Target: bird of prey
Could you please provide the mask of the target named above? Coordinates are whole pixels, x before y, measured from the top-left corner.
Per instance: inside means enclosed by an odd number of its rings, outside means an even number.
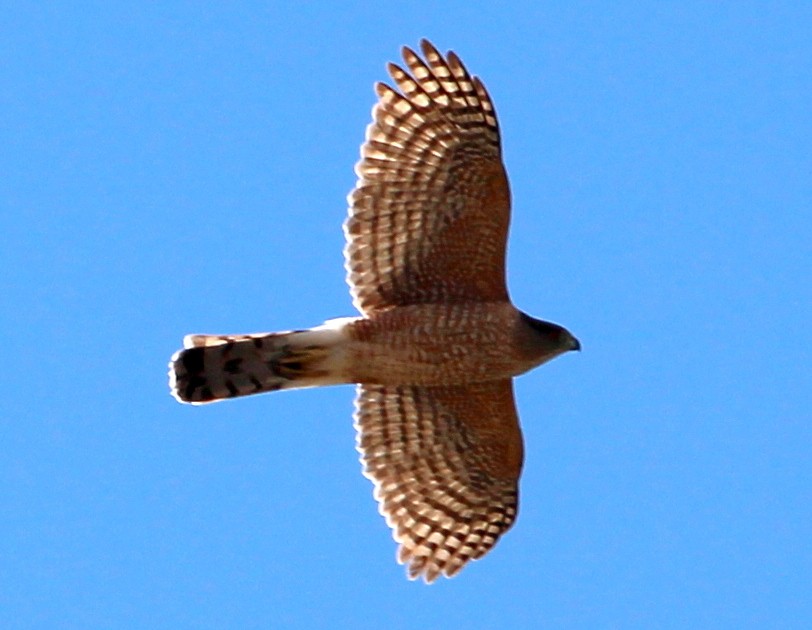
[[[567,351],[581,349],[578,340],[564,327],[528,316],[511,303],[506,286],[505,258],[510,209],[509,185],[502,159],[499,129],[493,103],[480,78],[471,75],[454,52],[443,55],[424,39],[420,54],[405,46],[402,51],[405,66],[388,64],[393,85],[376,84],[377,100],[355,170],[359,179],[348,197],[349,213],[344,225],[347,279],[358,317],[335,319],[312,329],[245,335],[188,335],[170,363],[170,388],[179,402],[199,404],[277,390],[352,383],[357,385],[354,417],[364,474],[372,480],[379,507],[399,544],[398,561],[407,565],[407,576],[431,582],[441,575],[452,577],[467,563],[486,554],[516,519],[523,446],[511,379]]]

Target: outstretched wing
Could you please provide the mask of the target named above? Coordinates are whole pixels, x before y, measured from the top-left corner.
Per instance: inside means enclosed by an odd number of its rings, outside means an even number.
[[[470,560],[483,556],[512,524],[517,514],[518,483],[523,457],[523,448],[510,379],[459,386],[439,387],[358,385],[355,416],[359,450],[365,473],[376,485],[375,496],[399,546],[398,561],[408,564],[408,576],[413,579],[421,576],[429,583],[440,575],[453,576]]]
[[[402,49],[408,71],[392,63],[388,69],[399,92],[384,83],[376,86],[378,97],[356,169],[359,179],[349,198],[349,216],[345,223],[347,276],[355,306],[364,314],[393,305],[439,302],[506,300],[505,250],[510,210],[509,184],[501,158],[499,129],[492,101],[480,80],[470,75],[453,51],[444,57],[425,39],[420,43],[425,61],[409,48]]]

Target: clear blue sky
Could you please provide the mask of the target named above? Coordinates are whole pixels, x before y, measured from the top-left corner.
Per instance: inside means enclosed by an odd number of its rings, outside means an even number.
[[[558,3],[340,3],[199,3],[20,3],[2,10],[0,46],[0,328],[4,342],[0,434],[0,622],[2,628],[812,628],[812,74],[812,5],[804,2]],[[187,332],[256,332],[307,326],[353,313],[344,281],[341,226],[358,150],[384,64],[424,36],[457,52],[495,98],[515,202],[509,253],[509,289],[521,309],[571,328],[584,347],[517,380],[517,395],[527,446],[518,523],[487,558],[430,587],[407,581],[354,450],[351,387],[280,393],[199,408],[178,405],[167,393],[166,362]]]

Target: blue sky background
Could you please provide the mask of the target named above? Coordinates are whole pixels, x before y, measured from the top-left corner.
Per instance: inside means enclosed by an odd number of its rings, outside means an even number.
[[[812,628],[812,274],[812,5],[804,2],[550,3],[340,3],[21,3],[2,9],[0,47],[0,328],[3,340],[0,421],[0,626],[6,628]],[[167,394],[166,363],[186,332],[239,333],[304,327],[353,312],[343,278],[341,225],[376,81],[385,78],[384,64],[424,36],[457,53],[486,83],[496,103],[514,198],[508,281],[516,304],[533,315],[564,324],[581,339],[585,351],[559,359],[516,381],[527,451],[519,522],[488,557],[432,587],[407,581],[354,452],[351,387],[281,393],[199,408],[180,406]]]

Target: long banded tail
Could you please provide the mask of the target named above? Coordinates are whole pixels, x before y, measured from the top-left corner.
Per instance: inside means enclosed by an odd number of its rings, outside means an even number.
[[[285,389],[300,388],[341,383],[341,330],[324,326],[310,330],[242,335],[189,335],[184,338],[184,348],[173,355],[169,365],[169,382],[172,395],[181,403],[200,404],[237,397]]]

